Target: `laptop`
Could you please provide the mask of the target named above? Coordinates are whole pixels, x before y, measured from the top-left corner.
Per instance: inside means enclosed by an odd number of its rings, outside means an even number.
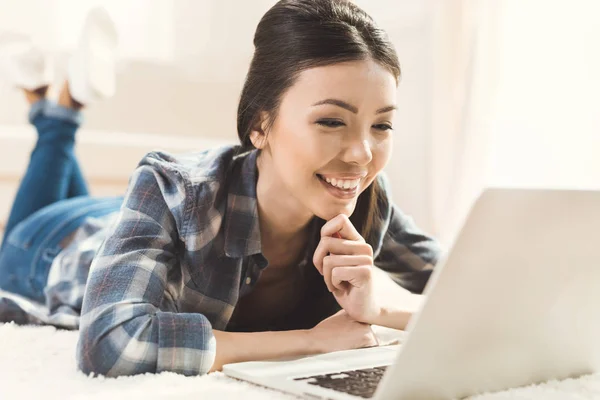
[[[344,399],[451,399],[507,389],[554,379],[562,379],[600,371],[600,191],[490,188],[484,191],[474,204],[451,248],[439,262],[424,292],[426,298],[419,312],[409,323],[405,340],[398,345],[337,352],[288,360],[249,362],[224,365],[223,372],[228,376],[309,398]]]

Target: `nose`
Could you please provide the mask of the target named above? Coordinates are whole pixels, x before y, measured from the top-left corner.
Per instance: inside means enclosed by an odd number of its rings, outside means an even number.
[[[372,153],[371,144],[366,135],[356,135],[356,136],[348,140],[347,145],[345,149],[343,157],[343,161],[350,164],[356,164],[362,166],[368,165],[371,161],[373,157]]]

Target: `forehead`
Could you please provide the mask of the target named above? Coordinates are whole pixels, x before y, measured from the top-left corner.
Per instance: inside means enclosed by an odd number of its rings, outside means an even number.
[[[396,92],[396,80],[392,73],[381,65],[371,60],[347,62],[316,67],[305,70],[300,73],[295,83],[289,90],[284,99],[295,104],[304,103],[308,105],[327,98],[334,98],[350,102],[359,107],[359,110],[371,106],[375,108],[395,104]]]

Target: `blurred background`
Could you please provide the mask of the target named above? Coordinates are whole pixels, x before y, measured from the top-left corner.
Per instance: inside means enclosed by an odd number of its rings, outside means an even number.
[[[395,202],[423,228],[449,245],[472,201],[485,186],[600,188],[600,7],[596,0],[356,0],[389,34],[399,54],[403,76],[398,92],[399,109],[393,156],[386,170],[392,181]],[[120,37],[120,58],[116,97],[85,110],[86,122],[78,138],[78,154],[94,195],[123,194],[130,174],[141,157],[150,150],[191,151],[236,141],[236,111],[238,98],[253,49],[252,38],[258,20],[276,1],[272,0],[0,0],[0,29],[28,34],[51,55],[60,82],[68,55],[74,49],[87,9],[102,4],[114,18]],[[25,169],[35,136],[26,121],[27,106],[22,94],[0,78],[0,225],[4,223],[20,177]]]

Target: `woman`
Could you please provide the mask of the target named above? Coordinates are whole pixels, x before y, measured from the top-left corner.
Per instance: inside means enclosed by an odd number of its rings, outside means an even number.
[[[155,151],[146,156],[132,175],[126,195],[89,269],[81,313],[77,358],[80,370],[112,376],[169,371],[195,376],[219,369],[226,363],[318,353],[377,345],[369,325],[374,324],[403,329],[419,301],[419,296],[440,254],[436,241],[422,233],[389,199],[389,189],[381,172],[391,153],[397,82],[401,73],[396,54],[385,33],[357,6],[346,0],[281,0],[262,17],[254,37],[255,52],[240,99],[237,123],[241,145],[178,156]],[[68,246],[77,249],[77,238]]]

